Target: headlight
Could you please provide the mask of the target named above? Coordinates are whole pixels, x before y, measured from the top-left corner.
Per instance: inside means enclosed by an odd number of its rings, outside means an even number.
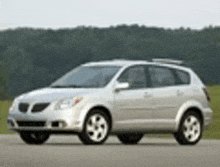
[[[15,108],[17,103],[15,99],[12,103],[12,104],[9,109],[8,113],[10,114]]]
[[[14,101],[13,101],[11,106],[10,107],[8,113],[9,111],[9,115],[14,109],[15,111],[16,106],[18,105],[20,101],[24,96],[22,96],[24,95],[20,96],[14,99]]]
[[[54,110],[60,110],[70,108],[74,106],[78,103],[84,98],[82,97],[73,97],[71,98],[66,98],[62,99],[59,101],[57,103],[54,108]]]

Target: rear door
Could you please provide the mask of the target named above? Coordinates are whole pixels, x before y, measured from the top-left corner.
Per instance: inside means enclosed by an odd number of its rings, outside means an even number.
[[[154,110],[152,111],[152,115],[153,119],[158,121],[161,122],[168,122],[173,123],[174,120],[176,116],[177,112],[182,104],[188,99],[190,91],[190,85],[189,87],[190,79],[189,74],[183,71],[173,68],[166,67],[160,66],[149,66],[148,70],[150,75],[151,85],[152,90],[153,94],[153,98]]]

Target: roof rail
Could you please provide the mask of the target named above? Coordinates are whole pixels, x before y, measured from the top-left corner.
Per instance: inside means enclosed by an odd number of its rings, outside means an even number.
[[[184,61],[180,60],[166,59],[152,59],[153,62],[155,62],[167,64],[175,64],[180,65],[184,64]]]
[[[129,61],[126,59],[113,59],[113,61]]]

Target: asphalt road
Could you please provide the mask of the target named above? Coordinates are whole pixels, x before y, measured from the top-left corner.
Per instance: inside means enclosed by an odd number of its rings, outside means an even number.
[[[63,167],[67,166],[78,167],[103,167],[107,166],[116,167],[140,167],[147,166],[151,167],[160,166],[166,167],[170,166],[187,167],[220,167],[220,140],[202,140],[195,146],[181,146],[172,138],[164,139],[144,137],[138,145],[122,145],[115,136],[111,136],[104,145],[94,146],[86,146],[81,143],[76,136],[53,136],[43,145],[35,146],[37,145],[28,145],[24,143],[21,140],[18,135],[0,135],[0,166],[9,167],[37,167],[46,166],[56,167],[54,166]]]

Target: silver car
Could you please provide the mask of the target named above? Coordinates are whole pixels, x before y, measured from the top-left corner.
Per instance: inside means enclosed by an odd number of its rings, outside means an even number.
[[[28,144],[41,144],[45,142],[51,134],[76,134],[84,144],[100,144],[104,143],[110,134],[116,135],[121,142],[125,144],[137,144],[146,133],[172,133],[179,144],[186,145],[194,145],[201,139],[202,133],[212,122],[212,111],[209,107],[210,98],[206,88],[197,75],[191,69],[181,66],[181,62],[167,59],[158,59],[152,62],[142,61],[117,60],[87,63],[75,68],[53,83],[48,87],[32,91],[21,95],[14,99],[13,103],[9,110],[9,114],[7,122],[10,130],[18,132],[22,140]]]

